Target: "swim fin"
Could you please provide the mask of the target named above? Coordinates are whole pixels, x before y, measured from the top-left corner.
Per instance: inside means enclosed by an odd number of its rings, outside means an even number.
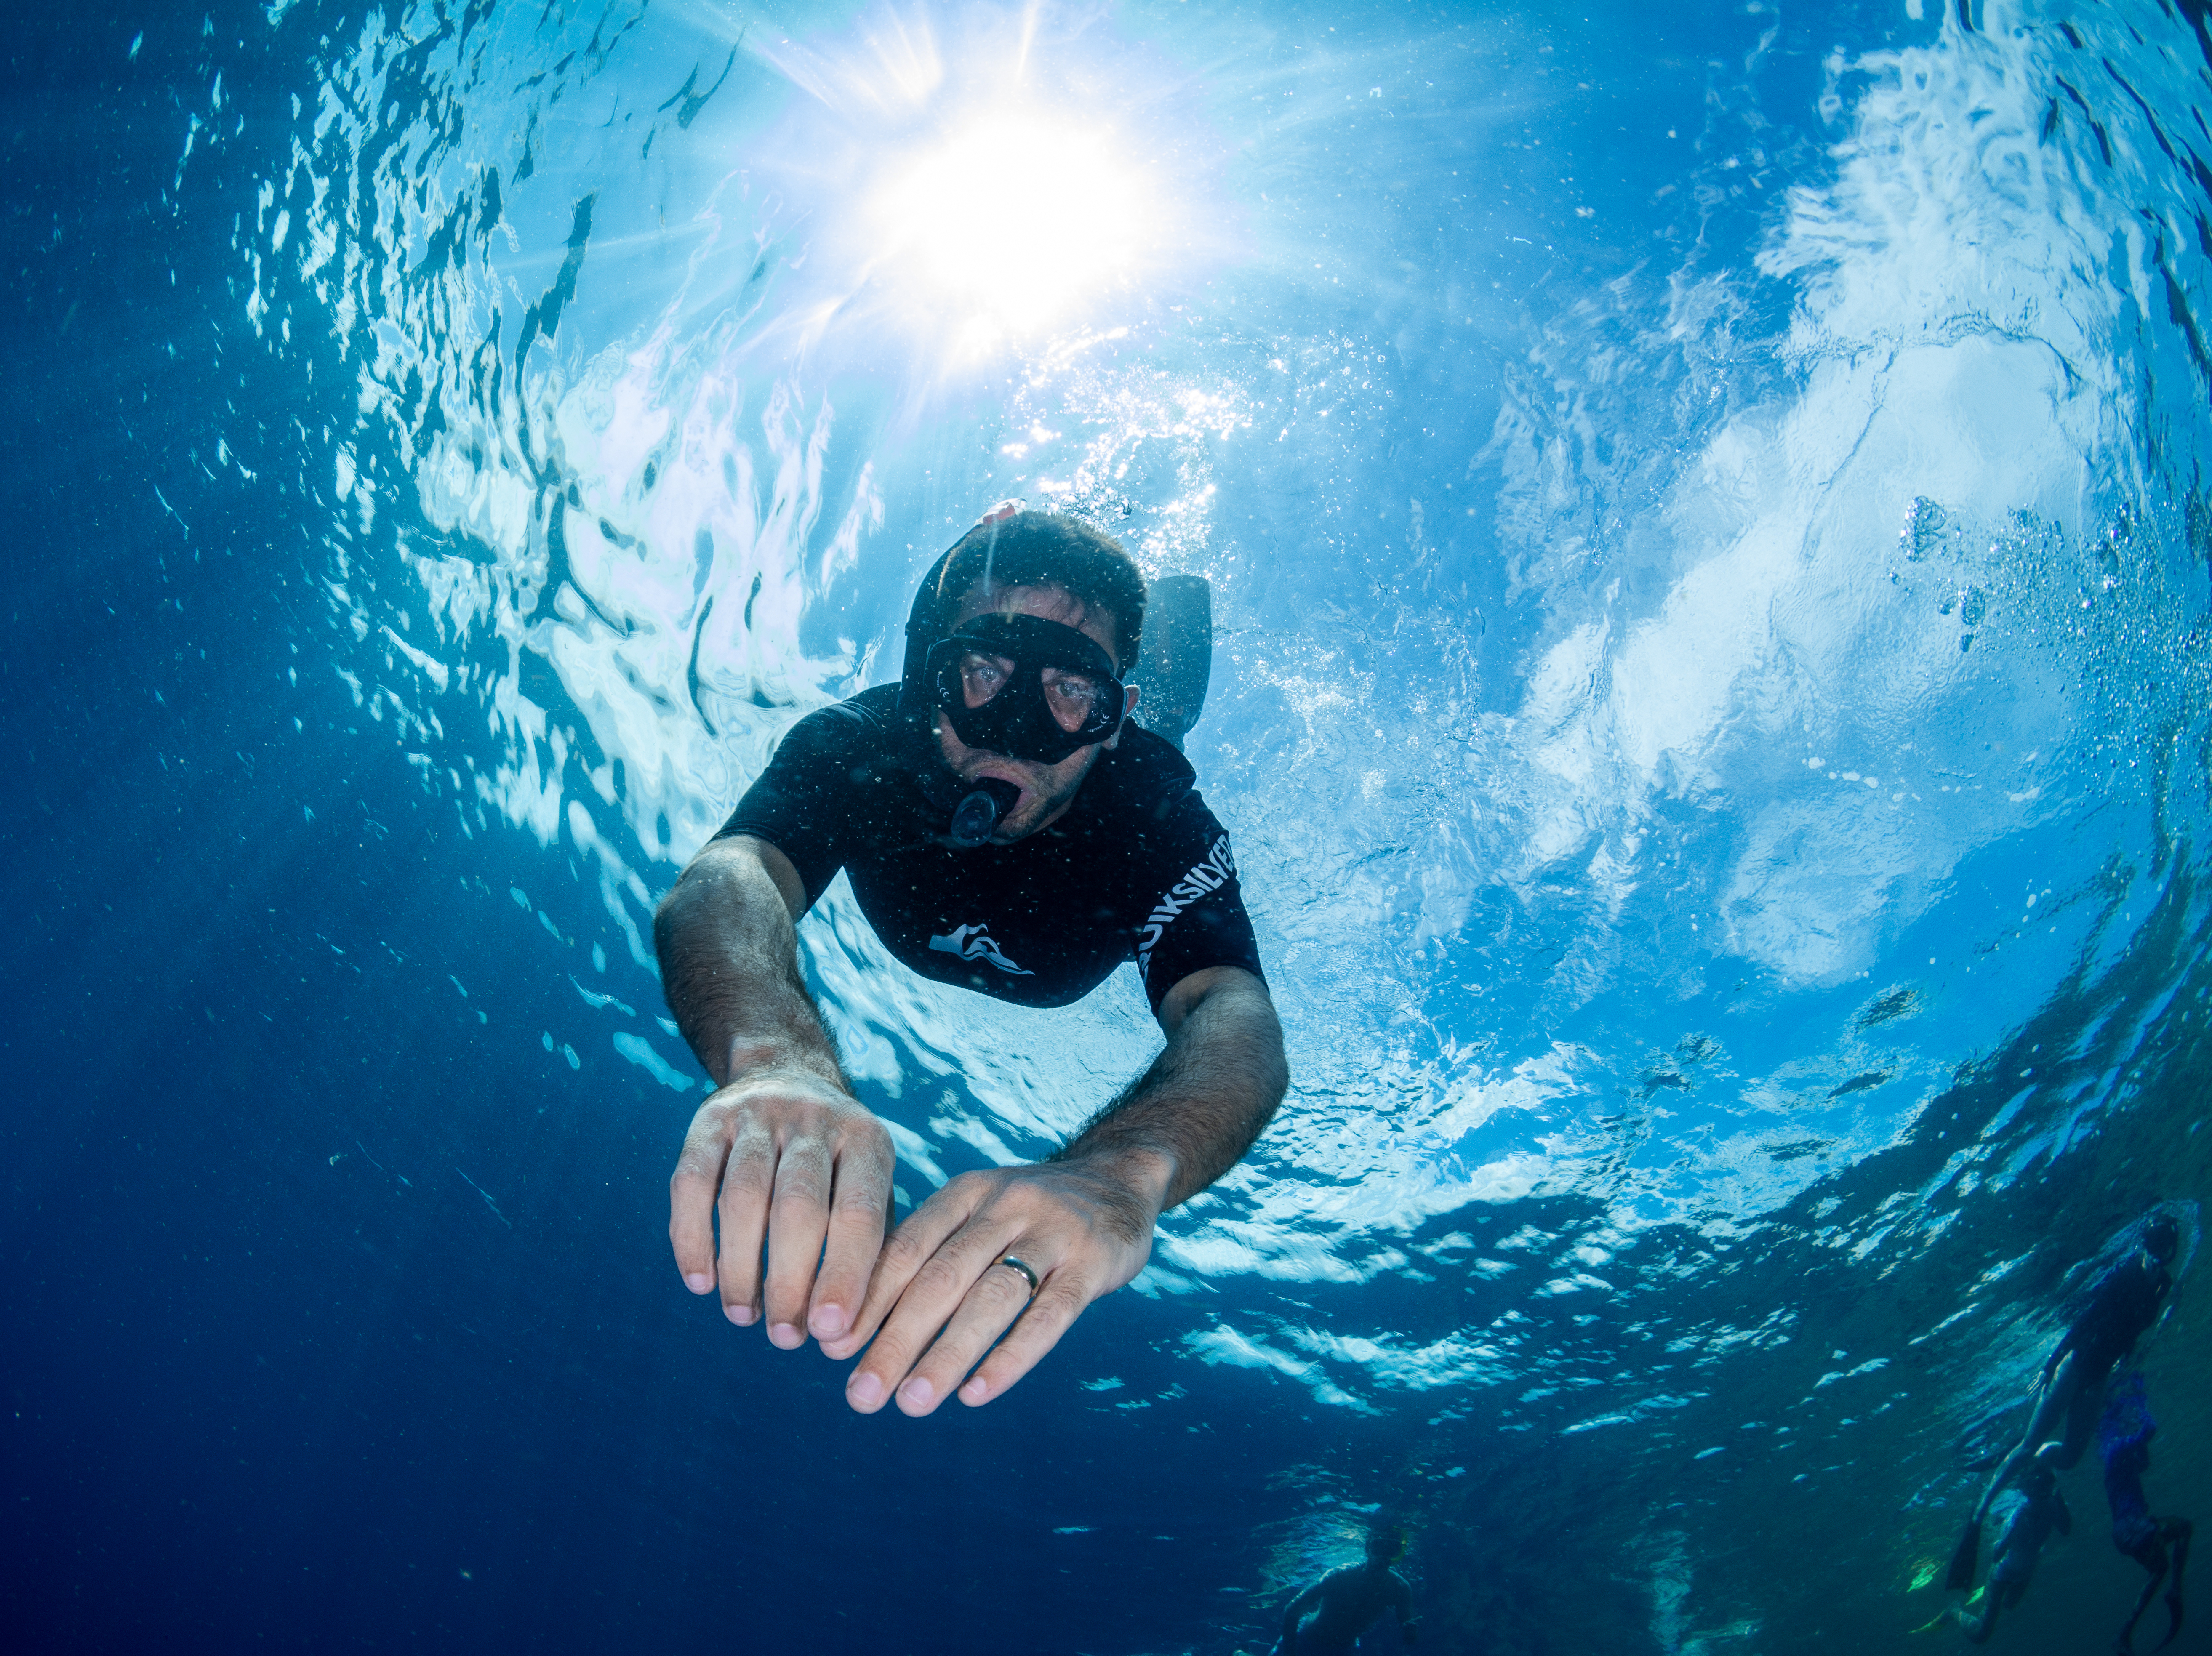
[[[1139,663],[1130,677],[1143,688],[1136,719],[1181,750],[1187,731],[1197,722],[1208,690],[1212,644],[1210,586],[1202,576],[1166,575],[1150,582],[1145,628]]]
[[[1982,1514],[1978,1511],[1970,1520],[1952,1558],[1945,1582],[1947,1590],[1965,1591],[1972,1586],[1978,1565],[1982,1527]]]
[[[1918,1634],[1933,1632],[1948,1624],[1961,1624],[1966,1615],[1983,1597],[1982,1592],[1978,1592],[1969,1597],[1964,1604],[1956,1606],[1947,1605],[1929,1621],[1912,1629],[1911,1632]]]
[[[2166,1599],[2170,1619],[2167,1633],[2156,1649],[2162,1650],[2173,1643],[2182,1629],[2185,1614],[2183,1585],[2194,1526],[2185,1520],[2179,1520],[2179,1528],[2171,1554],[2172,1575]]]

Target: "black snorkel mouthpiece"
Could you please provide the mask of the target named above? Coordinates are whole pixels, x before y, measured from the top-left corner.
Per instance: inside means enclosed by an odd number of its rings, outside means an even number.
[[[947,837],[954,846],[963,849],[975,849],[989,842],[1000,821],[1013,810],[1021,792],[1016,785],[1000,778],[985,777],[979,779],[953,810]]]

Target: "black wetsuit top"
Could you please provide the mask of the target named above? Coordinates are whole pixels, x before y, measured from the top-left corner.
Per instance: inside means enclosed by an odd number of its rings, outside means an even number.
[[[1402,1641],[1412,1641],[1404,1631],[1413,1621],[1411,1587],[1395,1570],[1370,1562],[1340,1568],[1295,1600],[1287,1611],[1279,1650],[1286,1656],[1346,1656],[1386,1610],[1395,1610]],[[1309,1608],[1313,1611],[1310,1620],[1301,1621]]]
[[[1125,725],[1117,748],[1102,752],[1068,810],[1054,824],[1012,844],[961,850],[945,842],[950,809],[927,797],[921,779],[934,767],[939,791],[958,787],[929,737],[897,719],[898,685],[883,685],[807,716],[793,727],[717,837],[748,834],[771,842],[792,861],[811,904],[843,867],[863,912],[892,955],[924,976],[1029,1006],[1064,1006],[1087,993],[1122,962],[1134,958],[1153,1009],[1180,980],[1207,967],[1234,966],[1260,975],[1258,958],[1226,834],[1194,789],[1194,772],[1169,743],[1139,726]]]
[[[2076,1356],[2077,1385],[2100,1388],[2103,1379],[2155,1321],[2172,1281],[2166,1268],[2139,1251],[2106,1273],[2094,1287],[2089,1303],[2046,1362],[2045,1373],[2050,1374],[2070,1351]]]

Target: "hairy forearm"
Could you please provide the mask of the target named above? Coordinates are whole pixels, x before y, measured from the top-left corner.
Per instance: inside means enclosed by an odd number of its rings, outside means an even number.
[[[835,1051],[799,973],[794,926],[783,897],[761,863],[739,853],[711,852],[695,861],[655,913],[654,937],[665,997],[685,1040],[718,1085],[726,1085],[752,1069],[769,1065],[797,1065],[816,1072],[849,1092]]]
[[[1122,1158],[1159,1169],[1163,1185],[1160,1210],[1170,1208],[1207,1187],[1240,1160],[1270,1120],[1286,1089],[1288,1077],[1279,1023],[1265,989],[1255,980],[1241,980],[1210,991],[1190,1010],[1147,1072],[1097,1115],[1054,1160]]]

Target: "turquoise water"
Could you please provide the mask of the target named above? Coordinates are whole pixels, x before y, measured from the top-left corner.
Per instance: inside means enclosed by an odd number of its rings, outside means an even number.
[[[2085,1278],[2148,1208],[2202,1198],[2207,725],[2207,21],[2153,4],[1478,8],[563,6],[294,5],[40,21],[10,63],[20,555],[5,701],[19,746],[9,1051],[28,1084],[9,1115],[9,1601],[52,1648],[243,1642],[620,1647],[715,1636],[769,1648],[1258,1652],[1296,1586],[1355,1554],[1368,1513],[1403,1516],[1427,1649],[1801,1652],[1899,1648],[1929,1617],[1975,1477]],[[1150,1266],[1001,1404],[927,1423],[850,1416],[835,1368],[728,1327],[684,1294],[665,1255],[665,1179],[704,1079],[665,1016],[647,935],[653,907],[799,715],[893,676],[904,606],[935,553],[1003,495],[1091,516],[1146,567],[1212,584],[1212,695],[1187,749],[1235,844],[1294,1067],[1285,1111],[1242,1168],[1164,1222]],[[891,1125],[909,1198],[961,1170],[1044,1155],[1150,1057],[1154,1030],[1129,973],[1067,1011],[1025,1012],[919,980],[884,955],[840,881],[800,930],[805,968],[865,1101]],[[2093,1464],[2067,1484],[2078,1521],[1998,1640],[2027,1652],[2104,1647],[2142,1578],[2108,1546]],[[2190,1276],[2140,1356],[2160,1418],[2153,1503],[2187,1512],[2212,1483],[2203,1285]]]

